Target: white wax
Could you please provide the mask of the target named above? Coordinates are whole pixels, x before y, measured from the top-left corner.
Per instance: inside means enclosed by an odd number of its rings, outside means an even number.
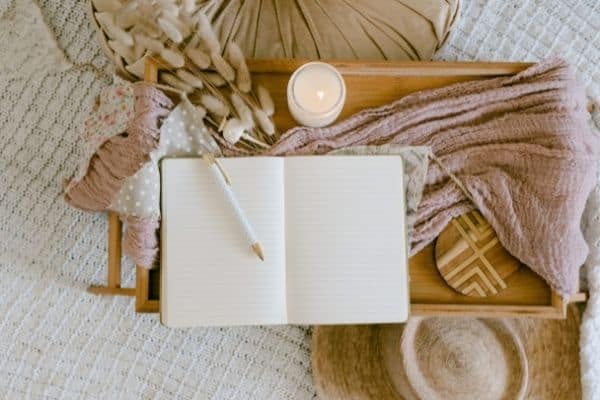
[[[343,107],[345,99],[345,85],[341,74],[331,65],[320,62],[309,62],[296,70],[290,79],[287,92],[289,110],[296,121],[306,126],[317,127],[328,125],[338,117]]]

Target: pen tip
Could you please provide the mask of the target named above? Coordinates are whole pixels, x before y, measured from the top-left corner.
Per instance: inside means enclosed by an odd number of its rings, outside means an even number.
[[[258,243],[254,243],[251,247],[254,253],[263,261],[265,260],[264,256],[260,243],[256,242]]]

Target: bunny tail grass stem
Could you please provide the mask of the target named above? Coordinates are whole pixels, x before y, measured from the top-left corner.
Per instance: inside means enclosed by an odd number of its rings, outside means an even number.
[[[246,103],[254,109],[260,108],[260,106],[258,102],[255,97],[250,95],[250,93],[245,93],[240,90],[236,85],[230,82],[229,83],[229,88],[234,92],[240,96]]]
[[[236,94],[251,108],[253,112],[257,110],[262,110],[259,105],[258,100],[252,92],[248,93],[242,92],[236,85],[231,82],[228,82],[228,85],[231,91]],[[263,141],[272,145],[274,144],[277,136],[277,131],[272,136],[262,130],[262,129],[259,123],[253,129],[258,137]]]
[[[247,150],[255,152],[259,147],[253,144],[248,142],[242,137],[236,144],[236,146],[239,146]]]
[[[225,117],[223,117],[219,125],[218,130],[220,132],[222,132],[227,121],[227,118]]]
[[[271,146],[257,139],[246,133],[244,133],[243,135],[242,133],[242,138],[259,146],[263,148],[264,149],[269,149]]]
[[[159,89],[166,91],[171,91],[169,92],[175,93],[182,97],[186,97],[186,93],[183,91],[167,85],[159,84],[161,83],[149,82],[145,82]]]
[[[241,146],[248,150],[256,150],[259,148],[267,149],[271,147],[267,144],[259,140],[257,140],[248,135],[243,135],[240,141],[239,140],[236,144]],[[211,125],[220,133],[221,131],[219,129],[223,122],[222,123],[218,123],[211,117],[207,115],[204,119]],[[247,138],[250,137],[250,139]]]
[[[204,84],[204,89],[209,91],[211,95],[217,98],[226,104],[228,104],[228,102],[224,95],[211,83],[206,74],[206,71],[201,70],[200,68],[196,66],[192,63],[188,62],[186,65],[187,69],[191,71],[194,74],[200,77]]]

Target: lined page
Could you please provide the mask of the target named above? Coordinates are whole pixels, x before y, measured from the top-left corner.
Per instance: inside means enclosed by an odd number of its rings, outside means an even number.
[[[292,157],[285,160],[286,203],[287,291],[288,319],[291,324],[325,324],[399,322],[406,320],[408,313],[406,234],[402,163],[400,156],[332,156],[328,157]]]
[[[265,261],[260,261],[250,248],[232,210],[226,203],[223,195],[212,180],[206,165],[201,159],[170,159],[162,161],[162,230],[161,321],[171,327],[197,326],[279,324],[286,322],[283,159],[257,157],[218,159],[230,178],[236,196],[258,236],[265,255]]]

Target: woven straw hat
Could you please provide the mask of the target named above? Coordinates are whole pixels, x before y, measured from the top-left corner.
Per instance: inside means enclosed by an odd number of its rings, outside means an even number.
[[[318,395],[322,399],[348,399],[461,400],[574,399],[581,398],[579,363],[579,310],[571,305],[567,320],[547,320],[527,318],[515,319],[419,318],[411,318],[407,324],[316,327],[313,333],[313,373]]]

